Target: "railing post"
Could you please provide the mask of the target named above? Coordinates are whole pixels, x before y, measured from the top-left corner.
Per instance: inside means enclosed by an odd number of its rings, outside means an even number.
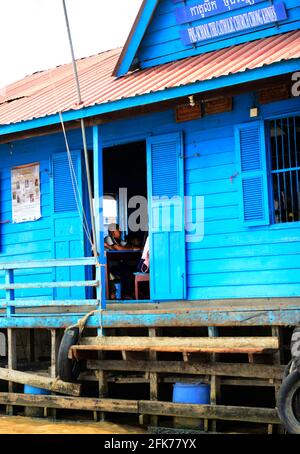
[[[6,304],[7,302],[6,313],[7,317],[9,317],[14,314],[15,314],[15,308],[12,304],[12,302],[15,299],[14,290],[7,289],[6,292]],[[5,270],[5,283],[6,285],[13,284],[14,282],[14,270],[12,269],[8,269],[10,270]]]
[[[106,309],[106,282],[105,284],[106,277],[105,266],[106,260],[104,250],[104,236],[103,213],[103,148],[102,141],[99,129],[99,126],[93,126],[93,148],[94,170],[94,186],[95,208],[95,220],[97,236],[96,240],[98,253],[101,266],[96,268],[96,280],[100,281],[102,285],[97,287],[97,298],[99,302],[99,309]]]

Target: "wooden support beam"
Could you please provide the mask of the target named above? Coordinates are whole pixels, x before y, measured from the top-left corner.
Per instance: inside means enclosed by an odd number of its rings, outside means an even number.
[[[193,418],[239,421],[258,423],[265,423],[280,424],[276,409],[245,407],[213,405],[178,404],[163,402],[139,401],[138,404],[140,413],[153,415]]]
[[[30,373],[27,373],[5,368],[0,368],[0,380],[3,380],[15,383],[26,384],[31,386],[49,390],[55,392],[69,395],[74,396],[79,396],[81,389],[81,385],[77,384],[67,383],[57,379],[42,376]]]
[[[98,370],[96,371],[95,372],[95,376],[98,386],[98,397],[100,398],[104,398],[108,397],[108,388],[107,373],[103,370]],[[101,411],[101,412],[94,410],[93,413],[93,418],[95,422],[99,421],[104,422],[106,418],[105,412]],[[99,351],[97,356],[99,361],[102,361],[105,357],[105,353],[100,351]],[[101,329],[102,333],[104,332]]]
[[[282,329],[279,327],[274,326],[271,330],[272,332],[272,336],[278,339],[279,344],[279,348],[278,351],[274,352],[273,355],[273,363],[276,365],[280,365],[283,358],[282,343],[283,345],[282,338]],[[275,401],[277,401],[277,397],[282,383],[282,376],[281,379],[277,379],[273,376],[270,380],[270,384],[274,386],[275,397]],[[273,434],[276,430],[273,424],[269,424],[268,429],[268,433]],[[279,433],[282,434],[284,433],[284,429],[283,426],[279,426],[281,427],[277,428]]]
[[[149,374],[150,386],[150,400],[157,401],[158,399],[158,376],[156,372],[150,372]],[[155,414],[150,417],[150,422],[151,426],[156,427],[158,424],[158,418]],[[153,351],[149,352],[149,357],[150,361],[156,361],[157,359],[157,353]],[[156,338],[157,334],[157,332],[155,328],[150,328],[149,331],[149,336],[153,338]]]
[[[219,400],[220,394],[220,379],[216,374],[212,374],[214,375],[211,375],[210,384],[210,401],[211,405],[217,405]],[[218,337],[218,328],[216,327],[208,327],[208,331],[209,337],[214,338]],[[211,426],[213,432],[217,432],[217,421],[212,419]],[[213,353],[212,356],[211,360],[213,364],[215,364],[218,358],[217,354]]]
[[[50,375],[53,380],[57,377],[57,360],[59,347],[61,338],[57,329],[52,329],[51,331],[50,329],[51,341],[51,360]],[[57,415],[56,409],[51,409],[50,411],[50,416],[54,419],[56,419]],[[47,415],[49,412],[47,408],[45,408],[44,411]]]
[[[99,411],[156,415],[163,416],[175,416],[190,418],[201,418],[237,421],[243,421],[259,423],[267,423],[280,424],[276,409],[229,406],[197,405],[183,404],[177,404],[159,401],[146,401],[111,399],[79,398],[71,397],[46,396],[36,395],[18,394],[0,393],[0,405],[9,405],[39,407],[56,408],[74,410]]]
[[[220,384],[225,386],[250,387],[273,387],[277,386],[269,379],[256,379],[234,378],[220,378]],[[117,384],[138,383],[149,383],[150,381],[149,377],[143,376],[138,376],[134,377],[130,376],[125,376],[111,376],[107,378],[107,382],[112,382]],[[188,377],[176,375],[177,376],[159,377],[158,379],[159,383],[194,383],[198,379],[195,377]],[[90,372],[83,372],[80,376],[80,381],[87,381],[96,382],[97,380],[96,374],[92,371]],[[210,378],[201,378],[201,383],[210,383]]]
[[[57,361],[58,353],[60,342],[60,337],[58,333],[58,330],[54,329],[50,329],[51,337],[51,367],[50,374],[51,378],[55,379],[57,376]]]
[[[281,379],[284,370],[284,366],[265,365],[260,364],[226,363],[218,363],[214,364],[210,363],[186,363],[182,361],[130,361],[108,360],[101,361],[89,360],[87,364],[88,369],[95,370],[144,372],[164,372],[179,374],[211,375],[235,377],[254,378],[268,379],[272,378]]]
[[[172,338],[157,337],[153,338],[149,337],[83,337],[81,340],[81,345],[72,346],[71,351],[75,356],[77,351],[84,350],[105,351],[124,350],[133,351],[180,352],[195,352],[218,353],[262,353],[277,350],[279,346],[278,339],[271,337],[226,337],[210,338],[204,337],[192,338],[184,337],[180,338],[176,337]]]
[[[17,368],[17,355],[16,334],[16,330],[12,329],[8,329],[7,332],[7,340],[8,362],[8,368],[12,370]],[[8,380],[8,391],[13,394],[14,389],[14,385],[13,380]],[[12,417],[13,413],[13,407],[9,406],[7,406],[6,410],[7,414],[11,415]]]
[[[30,407],[41,407],[61,409],[74,410],[99,411],[122,413],[138,413],[138,402],[135,400],[105,399],[57,396],[48,396],[10,393],[0,393],[0,405],[12,405]]]

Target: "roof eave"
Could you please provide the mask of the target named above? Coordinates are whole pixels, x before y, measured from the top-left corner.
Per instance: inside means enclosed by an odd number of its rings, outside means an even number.
[[[137,107],[174,99],[215,90],[254,81],[261,80],[298,71],[300,66],[300,58],[288,60],[276,63],[251,70],[246,71],[208,80],[175,87],[128,98],[122,99],[107,103],[84,108],[79,110],[71,110],[63,113],[63,118],[65,122],[74,121],[84,118],[88,118]],[[0,126],[0,136],[36,129],[60,123],[60,118],[58,114],[48,116],[34,119],[22,122]]]
[[[112,75],[119,77],[125,75],[130,70],[141,42],[158,4],[160,0],[143,0],[142,4],[126,42]]]

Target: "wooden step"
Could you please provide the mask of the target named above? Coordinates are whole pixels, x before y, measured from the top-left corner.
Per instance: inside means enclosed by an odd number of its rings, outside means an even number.
[[[190,338],[186,337],[121,337],[105,336],[103,337],[83,337],[80,344],[72,347],[70,353],[70,357],[76,357],[76,352],[85,351],[145,351],[168,352],[176,352],[180,353],[189,352],[220,353],[253,353],[258,354],[279,349],[279,342],[277,338],[273,337],[218,337],[214,338],[202,337],[194,337]]]

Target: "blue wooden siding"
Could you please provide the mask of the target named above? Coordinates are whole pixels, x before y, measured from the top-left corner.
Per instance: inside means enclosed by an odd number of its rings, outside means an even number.
[[[104,147],[146,139],[155,135],[183,132],[184,141],[185,195],[204,196],[205,235],[202,241],[186,243],[187,293],[188,299],[275,297],[300,296],[300,223],[269,225],[250,227],[245,225],[241,217],[241,198],[239,190],[239,180],[235,176],[238,170],[235,140],[235,125],[250,122],[249,110],[253,103],[253,93],[234,98],[234,112],[209,116],[182,124],[175,124],[173,111],[140,116],[136,119],[117,121],[98,127]],[[7,145],[0,145],[0,209],[1,221],[11,220],[10,167],[38,161],[41,166],[42,218],[35,222],[20,224],[0,224],[1,242],[0,261],[50,258],[52,253],[52,226],[49,172],[51,155],[65,150],[62,135],[54,135],[48,137],[31,139],[15,142],[12,149]],[[299,98],[261,106],[261,119],[299,112]],[[72,131],[69,135],[71,149],[76,150],[81,148],[80,132]],[[28,281],[28,274],[37,275],[37,270],[17,276],[17,282]],[[45,281],[51,280],[52,270],[48,269],[38,278]],[[18,296],[38,296],[28,291],[19,291]],[[203,216],[203,209],[192,209],[193,215]],[[92,149],[92,134],[88,130],[88,145]],[[79,252],[78,245],[75,240],[73,253]],[[51,298],[51,293],[45,290],[45,297]]]
[[[61,152],[66,149],[62,135],[58,134],[53,136],[36,138],[16,142],[12,145],[0,145],[0,192],[1,196],[0,209],[0,262],[36,260],[60,257],[81,257],[83,252],[81,222],[78,215],[71,212],[72,229],[79,232],[74,241],[70,241],[68,251],[59,249],[59,244],[55,242],[54,229],[53,207],[51,191],[52,172],[51,165],[51,158],[53,154]],[[17,166],[31,163],[40,162],[41,196],[41,208],[42,218],[36,221],[17,224],[11,223],[12,218],[11,195],[11,168]],[[55,279],[55,270],[49,267],[48,269],[19,271],[15,271],[15,283],[24,283],[30,281],[50,282]],[[51,300],[57,296],[51,288],[41,290],[19,290],[15,292],[16,298],[29,298],[44,297]],[[68,133],[71,149],[78,149],[81,145],[79,132]],[[72,277],[65,272],[59,277],[65,280],[69,278],[82,280],[84,277],[82,269],[77,268],[72,271]],[[68,297],[77,297],[79,291],[75,289]],[[0,276],[1,283],[4,283],[4,275],[1,271]],[[4,298],[4,293],[0,293],[0,298]],[[70,220],[63,225],[70,225]],[[91,143],[91,136],[89,132],[88,136]]]
[[[189,0],[175,4],[170,0],[161,0],[138,50],[138,60],[142,68],[156,65],[226,47],[278,34],[297,29],[300,27],[300,5],[298,0],[284,0],[288,16],[288,18],[280,23],[257,27],[256,29],[236,33],[199,43],[194,46],[193,45],[187,46],[182,43],[180,36],[180,30],[188,25],[177,25],[175,15],[175,9],[179,6],[196,4],[196,0]],[[236,10],[230,13],[226,13],[216,16],[218,18],[225,18],[233,14],[238,14],[241,12],[246,12],[250,9],[261,8],[270,6],[270,2],[267,0],[254,6]],[[199,21],[193,22],[193,25],[203,24],[215,19],[213,16]],[[282,0],[275,0],[271,3],[276,4],[283,2]]]
[[[182,131],[184,136],[185,174],[185,195],[205,197],[205,233],[203,241],[186,243],[187,277],[188,299],[240,298],[300,296],[300,223],[249,227],[244,224],[241,214],[242,199],[239,189],[239,180],[235,176],[239,169],[235,141],[235,128],[237,124],[250,122],[249,111],[253,103],[253,94],[234,97],[234,110],[230,113],[208,116],[198,120],[180,124],[174,123],[174,111],[146,116],[130,121],[115,122],[109,125],[101,126],[101,131],[105,146],[120,142],[124,143],[142,139],[154,135]],[[299,99],[294,99],[271,104],[261,107],[262,120],[273,116],[290,114],[299,110]]]

